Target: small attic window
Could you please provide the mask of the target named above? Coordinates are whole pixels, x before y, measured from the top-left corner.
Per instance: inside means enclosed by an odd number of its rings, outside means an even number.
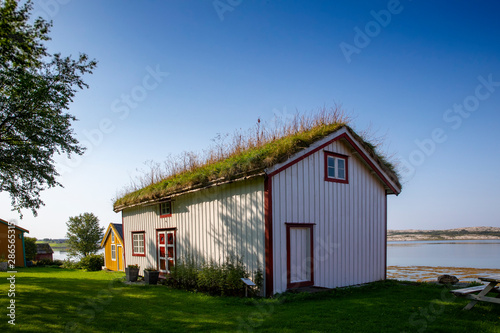
[[[160,218],[170,217],[172,214],[172,206],[171,201],[167,201],[160,204]]]
[[[340,154],[325,151],[325,181],[335,182],[342,183],[348,183],[348,156]]]
[[[111,242],[114,243],[115,243],[115,238],[114,233],[115,232],[111,231]]]

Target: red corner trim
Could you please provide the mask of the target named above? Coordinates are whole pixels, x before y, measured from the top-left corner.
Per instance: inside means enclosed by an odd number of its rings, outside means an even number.
[[[124,222],[123,213],[121,213],[122,215],[122,225],[123,241],[122,245],[123,249],[124,269],[124,272],[127,266],[126,261],[126,256],[125,239],[125,233]],[[133,238],[132,241],[133,242]],[[133,245],[133,243],[131,244]]]
[[[387,214],[387,190],[385,194],[385,199],[384,203],[385,207],[384,206],[385,224],[385,244],[384,263],[384,268],[385,266],[384,275],[384,280],[387,279],[387,237],[387,219],[388,221]]]

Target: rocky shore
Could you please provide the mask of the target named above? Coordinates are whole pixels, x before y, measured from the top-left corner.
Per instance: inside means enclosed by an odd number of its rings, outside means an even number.
[[[387,278],[400,280],[424,282],[436,282],[438,277],[444,274],[456,276],[461,283],[481,282],[476,277],[481,276],[500,275],[500,269],[482,269],[474,268],[452,267],[441,267],[419,266],[387,266]]]

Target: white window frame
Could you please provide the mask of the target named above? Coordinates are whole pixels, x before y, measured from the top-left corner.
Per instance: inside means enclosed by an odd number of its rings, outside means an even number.
[[[115,238],[114,233],[115,232],[111,231],[111,242],[114,243],[115,243]]]
[[[111,244],[111,259],[112,261],[116,261],[116,246],[115,244]]]
[[[143,232],[132,232],[132,245],[133,255],[138,256],[145,256],[145,233]]]
[[[344,183],[348,183],[348,156],[343,155],[335,153],[325,151],[325,180],[335,182]],[[343,170],[343,177],[340,177],[339,170]],[[343,168],[340,168],[338,164],[343,163]],[[333,176],[329,174],[332,169],[334,174]]]

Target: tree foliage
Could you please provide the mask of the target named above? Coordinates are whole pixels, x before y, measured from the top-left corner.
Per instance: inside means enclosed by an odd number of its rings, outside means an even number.
[[[25,252],[26,260],[31,261],[33,261],[35,259],[37,252],[37,246],[36,244],[37,238],[27,237],[24,238],[25,246]]]
[[[104,228],[99,226],[99,220],[93,213],[85,213],[75,217],[70,217],[68,222],[66,223],[68,228],[66,236],[68,239],[68,253],[70,257],[85,257],[96,253],[100,247],[100,241],[102,240],[104,233]]]
[[[21,209],[30,209],[35,216],[43,202],[40,198],[40,192],[47,188],[58,186],[62,186],[56,179],[58,175],[53,158],[55,154],[82,154],[84,149],[75,138],[71,125],[77,118],[66,112],[77,90],[88,87],[81,78],[86,73],[92,73],[97,61],[87,59],[87,55],[81,53],[76,61],[70,57],[64,57],[59,54],[49,54],[43,42],[50,40],[49,33],[52,23],[39,18],[30,23],[30,12],[33,8],[31,0],[21,6],[14,0],[0,1],[0,192],[4,191],[10,193],[13,210],[17,210],[22,218]]]

